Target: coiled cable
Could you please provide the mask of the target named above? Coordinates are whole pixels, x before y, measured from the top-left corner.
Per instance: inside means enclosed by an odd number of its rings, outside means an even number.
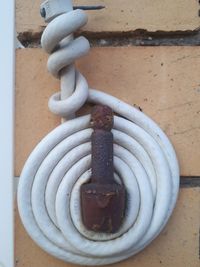
[[[177,159],[173,147],[165,134],[153,121],[140,111],[114,97],[96,90],[88,89],[87,82],[80,72],[76,71],[73,64],[75,60],[89,51],[89,43],[83,36],[73,40],[72,34],[87,22],[87,17],[83,11],[75,10],[59,16],[49,23],[42,36],[42,46],[50,55],[48,62],[48,70],[56,77],[61,79],[61,93],[54,94],[49,101],[49,107],[52,112],[70,120],[66,121],[51,132],[36,146],[26,162],[21,175],[18,190],[18,205],[21,218],[26,230],[35,242],[48,253],[67,262],[84,265],[104,265],[120,261],[134,255],[148,245],[162,230],[166,224],[175,206],[179,188],[179,169]],[[114,116],[114,126],[112,131],[114,136],[114,163],[116,180],[125,185],[127,196],[127,204],[124,221],[118,232],[114,234],[97,233],[87,230],[82,223],[80,205],[80,186],[89,180],[91,175],[91,146],[90,139],[92,131],[90,127],[90,114],[74,118],[75,112],[87,102],[106,105],[112,108],[119,115]]]

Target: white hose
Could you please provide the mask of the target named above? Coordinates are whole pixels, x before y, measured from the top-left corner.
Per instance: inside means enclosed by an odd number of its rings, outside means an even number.
[[[145,247],[159,234],[166,224],[175,206],[179,188],[179,169],[177,159],[172,145],[161,129],[149,118],[141,112],[129,105],[110,95],[89,88],[85,79],[74,67],[72,62],[89,51],[89,43],[83,36],[74,40],[71,34],[87,22],[87,18],[84,12],[80,10],[75,10],[62,15],[54,19],[46,28],[42,37],[42,46],[50,55],[48,62],[48,69],[55,76],[61,79],[61,92],[50,97],[49,106],[52,112],[67,118],[73,117],[75,112],[87,101],[110,106],[120,116],[115,116],[113,132],[114,138],[114,156],[115,178],[125,185],[126,191],[128,196],[127,201],[126,214],[123,224],[118,232],[114,234],[95,233],[87,230],[82,223],[80,207],[80,186],[90,179],[91,149],[90,139],[92,131],[90,127],[90,115],[82,116],[68,121],[59,126],[51,132],[38,144],[29,157],[22,172],[18,189],[18,205],[21,218],[28,233],[39,246],[52,255],[67,262],[85,265],[104,265],[120,261],[134,255]]]

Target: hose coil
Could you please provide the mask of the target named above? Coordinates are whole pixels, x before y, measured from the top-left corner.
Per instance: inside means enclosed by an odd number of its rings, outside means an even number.
[[[83,11],[75,10],[59,16],[49,23],[42,36],[42,47],[50,54],[48,62],[48,70],[56,77],[61,79],[61,93],[54,94],[49,101],[49,107],[52,112],[66,118],[73,118],[75,112],[87,101],[97,104],[109,105],[118,115],[114,117],[114,127],[112,131],[114,136],[114,157],[115,177],[120,183],[124,183],[127,194],[127,204],[124,221],[118,232],[114,234],[95,233],[86,229],[82,223],[80,205],[80,186],[90,179],[91,173],[90,167],[91,163],[91,146],[90,139],[92,131],[90,127],[90,114],[66,121],[52,131],[38,144],[29,157],[22,172],[18,189],[18,205],[21,218],[26,230],[35,242],[48,253],[67,262],[83,265],[103,265],[117,262],[136,254],[149,244],[162,230],[166,224],[175,206],[179,188],[179,169],[177,159],[173,147],[164,132],[148,117],[133,107],[110,95],[89,88],[86,80],[75,68],[73,64],[75,60],[89,51],[89,43],[83,36],[73,40],[72,34],[87,22],[87,17]]]

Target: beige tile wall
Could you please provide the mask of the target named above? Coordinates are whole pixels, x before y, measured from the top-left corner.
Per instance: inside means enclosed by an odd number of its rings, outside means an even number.
[[[200,188],[193,189],[181,189],[179,198],[176,209],[167,226],[159,237],[155,240],[147,248],[137,255],[121,263],[111,265],[114,267],[186,267],[199,267],[199,200]],[[46,266],[51,267],[64,267],[75,266],[71,264],[64,263],[50,256],[40,249],[29,237],[22,226],[18,213],[16,211],[16,227],[15,225],[16,232],[15,241],[16,249],[15,253],[16,255],[17,267],[42,267]]]
[[[114,95],[131,104],[140,108],[157,122],[167,134],[175,146],[180,163],[181,174],[185,176],[200,176],[200,77],[199,73],[200,67],[200,47],[132,47],[125,46],[121,47],[93,47],[89,55],[79,60],[76,65],[87,78],[90,86]],[[50,76],[46,70],[47,55],[39,48],[17,49],[16,56],[16,117],[15,140],[15,175],[19,176],[25,161],[27,157],[39,140],[60,123],[60,119],[51,114],[47,107],[48,98],[51,94],[59,89],[59,82]],[[164,31],[170,32],[183,31],[190,31],[199,27],[200,21],[198,14],[200,8],[199,1],[193,0],[143,0],[139,1],[133,0],[102,1],[93,1],[93,4],[106,4],[106,9],[99,12],[89,12],[89,24],[82,30],[96,34],[108,32],[118,34],[119,39],[123,32],[129,33],[138,29],[144,29],[151,32]],[[149,246],[142,252],[134,257],[114,266],[141,267],[196,267],[200,266],[199,257],[200,196],[200,187],[194,188],[181,188],[176,208],[167,226],[161,235]],[[70,265],[55,259],[44,252],[29,238],[22,225],[16,207],[15,226],[15,251],[16,267],[61,267]],[[16,0],[16,22],[18,34],[28,33],[34,38],[43,30],[44,25],[38,13],[40,0]],[[73,1],[77,4],[91,4],[91,1]],[[87,108],[80,112],[86,112]]]
[[[200,47],[194,47],[97,47],[92,49],[88,56],[78,61],[77,66],[83,74],[87,77],[90,87],[104,91],[118,97],[132,105],[138,106],[158,123],[171,139],[176,149],[178,157],[180,161],[181,174],[187,176],[200,175],[200,166],[199,162],[200,154],[200,83],[199,75],[200,63]],[[39,140],[60,122],[59,118],[51,114],[47,107],[48,99],[53,92],[59,90],[59,82],[46,72],[46,67],[47,55],[40,49],[33,48],[31,49],[22,49],[17,51],[16,80],[16,146],[15,175],[18,176],[27,157]]]
[[[161,31],[182,31],[193,30],[199,27],[200,19],[198,15],[199,4],[197,0],[152,0],[106,0],[90,1],[88,0],[75,0],[73,5],[91,5],[89,4],[105,5],[106,7],[104,10],[96,12],[89,12],[89,22],[83,31],[96,32],[124,32],[133,31],[137,29],[144,29],[152,32]],[[43,29],[44,25],[43,21],[40,16],[38,11],[41,0],[17,0],[16,4],[17,26],[17,31],[20,32],[29,31],[33,33],[37,33]]]

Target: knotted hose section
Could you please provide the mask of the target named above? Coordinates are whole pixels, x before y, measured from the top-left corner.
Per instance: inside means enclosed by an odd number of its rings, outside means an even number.
[[[114,156],[115,178],[125,185],[127,196],[125,216],[122,226],[116,234],[97,233],[87,230],[82,223],[80,204],[80,186],[91,178],[91,144],[90,140],[92,131],[90,127],[90,115],[78,117],[65,122],[52,131],[38,144],[29,157],[22,171],[18,191],[18,206],[22,221],[28,233],[39,246],[52,255],[67,262],[84,265],[103,265],[117,262],[136,254],[149,244],[162,230],[166,224],[175,206],[179,188],[179,168],[175,152],[168,138],[155,122],[138,110],[114,97],[96,90],[88,89],[88,85],[84,77],[75,68],[73,64],[75,60],[89,51],[89,43],[83,36],[73,40],[72,34],[87,22],[87,18],[84,12],[79,9],[59,16],[52,21],[45,30],[42,37],[42,46],[50,54],[48,62],[48,70],[56,77],[61,79],[61,93],[54,94],[49,101],[49,107],[51,111],[65,118],[73,118],[75,112],[87,101],[97,104],[109,105],[118,116],[114,116],[114,127],[112,131],[114,136]]]

